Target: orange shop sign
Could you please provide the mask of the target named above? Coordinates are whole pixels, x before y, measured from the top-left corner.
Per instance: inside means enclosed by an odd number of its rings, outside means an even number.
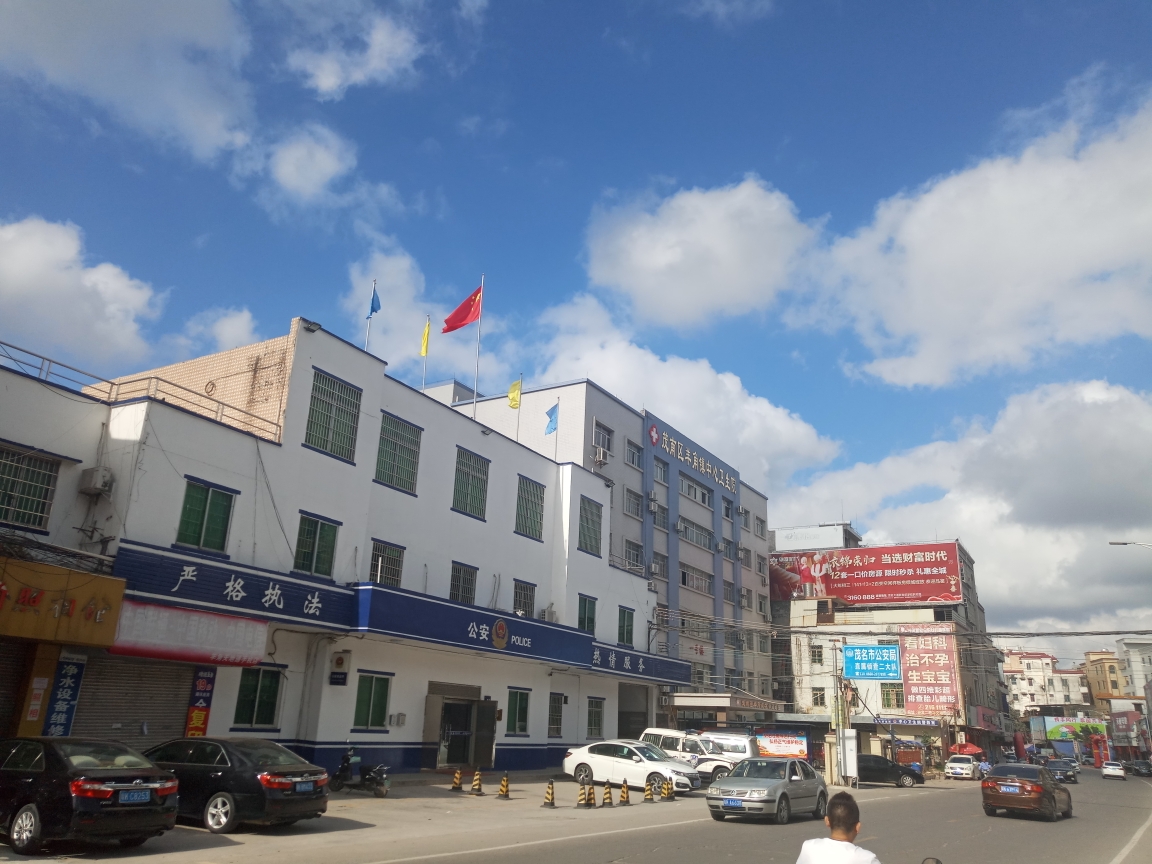
[[[110,646],[114,642],[125,586],[124,579],[72,570],[45,563],[0,558],[0,632],[7,636],[24,638],[32,640],[102,647]]]

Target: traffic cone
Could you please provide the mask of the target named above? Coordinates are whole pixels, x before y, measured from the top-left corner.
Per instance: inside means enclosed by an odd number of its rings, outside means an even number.
[[[587,792],[586,787],[582,782],[579,787],[578,799],[576,807],[578,809],[585,809],[587,801]]]
[[[554,795],[554,782],[552,778],[550,778],[545,791],[544,803],[540,806],[547,808],[555,808]]]
[[[671,781],[666,778],[661,785],[661,801],[671,801],[671,795],[670,791]]]
[[[653,793],[652,783],[646,779],[645,786],[645,790],[643,798],[643,803],[656,803]]]
[[[596,809],[596,795],[594,783],[590,783],[588,786],[588,790],[587,794],[585,807],[592,810]]]
[[[455,772],[452,784],[450,791],[462,792],[462,771],[458,768]]]
[[[626,777],[622,783],[618,806],[630,806],[628,783]]]
[[[675,781],[672,779],[668,779],[668,800],[674,803],[676,799],[676,794]]]
[[[469,794],[475,796],[484,796],[485,794],[482,789],[482,779],[481,770],[475,771],[471,789]]]
[[[509,787],[509,779],[507,770],[502,777],[497,797],[502,800],[510,800]]]
[[[601,807],[614,807],[611,789],[611,786],[609,782],[605,782],[604,791]]]

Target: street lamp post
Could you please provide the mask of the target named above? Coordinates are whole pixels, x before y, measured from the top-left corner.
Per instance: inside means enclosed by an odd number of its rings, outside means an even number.
[[[1109,541],[1109,545],[1116,546],[1140,546],[1146,548],[1152,549],[1152,544],[1135,541]]]

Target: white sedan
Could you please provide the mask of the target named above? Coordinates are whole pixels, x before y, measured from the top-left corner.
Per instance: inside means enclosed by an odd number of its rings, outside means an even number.
[[[699,788],[701,784],[699,773],[683,762],[672,759],[662,750],[642,741],[627,739],[613,739],[567,750],[563,762],[563,770],[577,782],[585,784],[608,783],[618,786],[626,782],[630,788],[643,789],[646,782],[653,783],[653,794],[659,794],[659,786],[667,779],[671,779],[677,792],[687,792]]]
[[[1120,762],[1112,761],[1107,761],[1102,763],[1101,771],[1101,775],[1103,779],[1116,778],[1127,781],[1127,776],[1123,766]]]

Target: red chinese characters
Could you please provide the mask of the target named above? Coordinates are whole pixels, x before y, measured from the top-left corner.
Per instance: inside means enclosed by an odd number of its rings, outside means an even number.
[[[960,707],[959,699],[960,685],[952,625],[947,623],[900,624],[901,660],[905,707],[908,713],[936,717],[952,716]]]

